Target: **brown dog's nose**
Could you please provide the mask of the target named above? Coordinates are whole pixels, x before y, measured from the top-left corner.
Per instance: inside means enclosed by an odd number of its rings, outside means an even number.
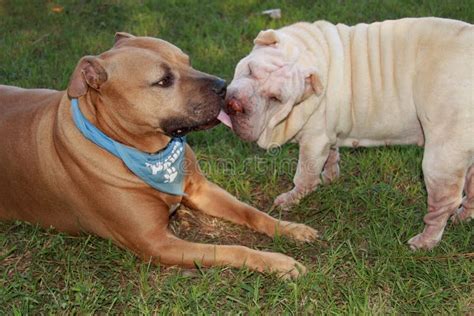
[[[214,82],[212,89],[217,95],[223,98],[225,97],[226,91],[226,81],[221,79],[216,79]]]
[[[242,105],[237,99],[233,98],[232,99],[228,101],[227,106],[230,113],[243,113],[243,107]]]

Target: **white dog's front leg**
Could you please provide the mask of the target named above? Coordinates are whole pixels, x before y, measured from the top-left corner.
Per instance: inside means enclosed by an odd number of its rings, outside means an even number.
[[[324,165],[327,160],[330,150],[330,146],[327,138],[324,136],[319,139],[303,140],[300,142],[299,157],[296,173],[294,177],[294,188],[290,191],[279,195],[275,200],[274,204],[285,209],[293,205],[298,204],[301,198],[314,191],[320,182],[320,175]]]
[[[338,148],[335,148],[330,150],[329,155],[324,165],[322,175],[321,173],[323,183],[328,184],[334,181],[338,177],[340,173],[339,164],[340,157]]]

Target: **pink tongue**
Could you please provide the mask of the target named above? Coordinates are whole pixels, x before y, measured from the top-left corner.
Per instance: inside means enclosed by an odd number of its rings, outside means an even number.
[[[217,118],[220,121],[225,125],[232,129],[232,123],[230,118],[225,112],[221,110]]]

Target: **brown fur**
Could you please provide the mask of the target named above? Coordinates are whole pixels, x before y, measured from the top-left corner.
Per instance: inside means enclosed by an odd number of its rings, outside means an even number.
[[[141,257],[165,264],[192,267],[196,261],[204,266],[225,265],[236,267],[246,266],[257,271],[272,271],[285,276],[297,277],[305,268],[293,259],[282,254],[257,251],[245,247],[198,244],[178,239],[168,228],[169,209],[180,203],[211,215],[244,225],[271,236],[278,233],[303,241],[314,240],[317,232],[307,226],[277,220],[241,202],[205,178],[199,170],[195,156],[190,147],[186,148],[186,172],[184,184],[185,197],[169,195],[151,188],[128,170],[120,160],[83,137],[72,121],[70,100],[66,91],[33,89],[29,90],[6,86],[0,86],[0,202],[0,219],[8,220],[19,219],[73,234],[85,232],[111,239],[120,246],[131,250]],[[155,152],[165,147],[178,128],[194,129],[212,126],[223,103],[223,96],[215,90],[217,78],[193,69],[189,64],[189,58],[178,48],[162,40],[132,36],[125,33],[117,33],[115,47],[99,56],[89,56],[82,59],[73,74],[68,91],[69,95],[78,98],[81,110],[88,120],[114,140],[147,152]],[[157,87],[152,84],[167,73],[174,75],[174,83],[169,87]]]

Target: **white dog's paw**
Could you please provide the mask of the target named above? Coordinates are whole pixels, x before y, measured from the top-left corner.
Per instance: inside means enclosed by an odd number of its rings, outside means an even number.
[[[473,219],[474,219],[474,208],[465,208],[464,206],[462,207],[461,207],[452,215],[451,220],[454,223],[458,224],[462,222],[468,222]]]
[[[281,208],[285,210],[289,209],[293,206],[298,204],[300,199],[293,189],[293,190],[281,194],[275,199],[274,204],[276,206]]]
[[[340,174],[339,166],[337,164],[327,168],[325,168],[321,174],[323,184],[328,184],[335,181],[339,176]]]
[[[316,230],[308,226],[303,224],[285,221],[281,221],[279,227],[279,233],[290,238],[303,242],[311,242],[315,240],[319,237],[319,232]]]
[[[276,206],[286,210],[299,203],[300,200],[310,192],[313,190],[311,189],[306,189],[298,187],[294,187],[292,190],[281,194],[276,198],[274,202],[274,206]],[[314,188],[317,186],[313,186]]]
[[[331,150],[323,168],[321,175],[322,180],[324,184],[328,184],[334,181],[338,178],[340,174],[340,170],[339,165],[338,163],[340,159],[338,150]]]
[[[440,239],[434,238],[430,236],[427,237],[425,233],[421,233],[411,238],[408,242],[410,249],[414,251],[423,249],[426,250],[430,250],[436,246],[439,243]]]

